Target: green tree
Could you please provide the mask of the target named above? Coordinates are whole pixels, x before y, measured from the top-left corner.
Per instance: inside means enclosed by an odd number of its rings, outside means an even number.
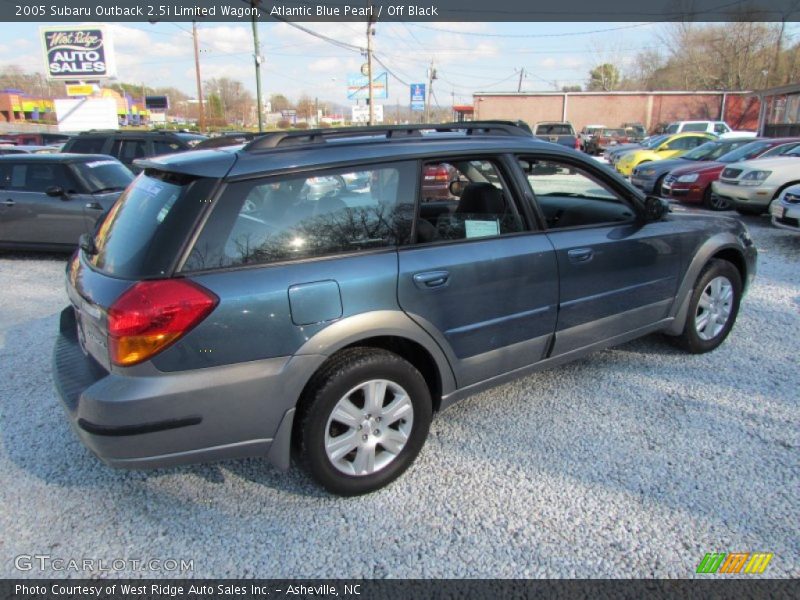
[[[617,88],[620,80],[619,70],[613,64],[605,63],[596,67],[589,72],[589,79],[586,88],[589,91],[611,91]]]

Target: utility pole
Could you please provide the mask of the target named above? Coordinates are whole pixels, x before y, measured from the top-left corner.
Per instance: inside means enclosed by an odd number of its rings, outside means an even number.
[[[374,109],[373,102],[374,98],[373,91],[372,53],[372,38],[374,34],[372,11],[372,2],[369,0],[368,3],[369,14],[367,24],[367,44],[368,98],[369,108],[368,125],[374,125]]]
[[[261,76],[260,66],[262,61],[260,51],[260,45],[258,33],[258,13],[254,11],[252,18],[251,16],[254,47],[254,58],[256,82],[258,129],[259,133],[263,132],[263,106],[262,99]],[[259,9],[260,0],[251,0],[251,6],[255,9]]]
[[[202,84],[200,70],[198,36],[197,32],[196,21],[192,21],[192,33],[193,37],[194,53],[196,76],[197,93],[198,101],[198,124],[200,132],[205,131],[205,121],[202,90]]]
[[[426,99],[425,114],[424,118],[426,123],[429,122],[430,116],[430,103],[431,97],[433,93],[433,81],[437,79],[436,72],[434,65],[434,59],[431,60],[431,65],[428,71],[428,87]]]
[[[524,75],[525,71],[524,67],[520,69],[520,74],[517,93],[521,92],[521,88]]]

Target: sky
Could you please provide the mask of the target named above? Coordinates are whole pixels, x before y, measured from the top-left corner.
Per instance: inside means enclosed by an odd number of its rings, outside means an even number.
[[[376,57],[389,68],[389,98],[384,104],[408,103],[409,93],[407,84],[423,82],[432,59],[439,79],[434,83],[434,105],[471,104],[473,91],[517,91],[520,71],[524,69],[522,91],[553,91],[565,85],[585,84],[590,68],[607,61],[625,67],[641,49],[664,49],[662,38],[669,25],[662,23],[377,23],[373,47]],[[327,102],[350,104],[346,96],[347,76],[358,72],[365,59],[358,51],[340,47],[285,23],[259,23],[262,57],[262,85],[266,96],[279,92],[295,100],[303,93]],[[109,23],[113,36],[119,80],[156,87],[173,86],[194,97],[196,88],[190,23]],[[199,23],[201,75],[203,79],[225,76],[239,80],[255,93],[252,36],[250,24],[226,23]],[[16,64],[28,70],[45,72],[38,27],[55,23],[0,23],[0,65]],[[365,23],[324,22],[298,24],[322,36],[359,47],[366,46]],[[794,25],[789,30],[789,42],[800,35]],[[373,64],[375,73],[384,70],[380,64]]]

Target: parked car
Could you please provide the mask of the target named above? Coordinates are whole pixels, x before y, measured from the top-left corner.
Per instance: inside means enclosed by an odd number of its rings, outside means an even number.
[[[582,128],[578,136],[579,138],[580,149],[585,152],[587,152],[587,144],[591,139],[596,131],[604,129],[606,125],[587,125]]]
[[[117,160],[104,155],[34,154],[0,155],[0,247],[7,249],[74,250],[82,233],[93,232],[98,217],[108,211],[117,198],[133,179],[133,174]]]
[[[586,152],[593,155],[601,155],[608,148],[612,148],[621,144],[627,144],[629,141],[625,128],[604,128],[594,133],[592,138],[588,141]]]
[[[580,147],[580,142],[571,123],[567,122],[540,122],[535,124],[533,129],[535,137],[570,148],[577,149]]]
[[[250,132],[233,132],[211,137],[200,141],[192,148],[198,150],[202,149],[215,148],[243,144],[253,140],[261,134]]]
[[[92,130],[75,136],[69,139],[62,148],[62,152],[69,153],[92,154],[105,154],[115,157],[133,171],[137,173],[138,169],[133,163],[136,159],[191,150],[207,137],[203,135],[190,133],[159,130],[160,131],[110,131]]]
[[[796,185],[785,189],[781,194],[776,202],[771,203],[770,214],[773,225],[780,228],[800,233],[800,185]]]
[[[639,142],[647,137],[647,131],[644,125],[640,123],[623,123],[621,128],[625,129],[627,138],[631,142]]]
[[[33,132],[28,132],[24,133],[9,133],[3,134],[3,138],[17,145],[22,146],[32,145],[33,146],[50,146],[52,145],[59,146],[69,140],[73,135],[64,133]]]
[[[315,479],[332,492],[352,496],[390,484],[411,464],[425,442],[432,414],[480,390],[652,332],[663,331],[692,354],[719,347],[733,327],[741,299],[756,271],[756,248],[740,220],[668,213],[664,201],[643,195],[594,159],[531,137],[528,131],[508,123],[439,124],[437,135],[427,135],[430,124],[328,130],[268,133],[242,148],[190,152],[141,161],[145,169],[114,206],[93,239],[86,239],[68,265],[66,285],[71,305],[62,312],[54,354],[54,380],[72,426],[85,445],[112,467],[141,468],[256,455],[287,469],[293,446]],[[428,211],[417,195],[426,165],[448,163],[458,172],[453,211]],[[301,194],[309,178],[334,176],[369,171],[370,188],[311,200]],[[417,128],[419,135],[394,135]]]
[[[631,183],[646,193],[661,194],[662,185],[669,173],[674,169],[689,165],[694,165],[700,162],[714,161],[731,151],[750,142],[750,140],[742,138],[743,139],[711,140],[676,158],[654,161],[641,164],[633,169],[631,177]]]
[[[712,187],[713,192],[730,202],[739,214],[761,214],[769,211],[770,204],[777,199],[785,189],[800,182],[800,145],[777,157],[761,158],[728,164],[721,173],[718,181],[713,182]]]
[[[608,148],[604,151],[603,156],[613,167],[623,155],[634,150],[645,149],[649,149],[656,146],[669,137],[666,135],[658,135],[645,138],[639,142],[618,145],[612,148]]]
[[[725,154],[713,161],[679,167],[672,170],[664,180],[661,189],[661,196],[690,204],[701,204],[712,210],[727,210],[732,207],[729,199],[716,195],[712,189],[712,183],[718,179],[722,171],[728,164],[762,157],[779,156],[800,145],[800,138],[769,138],[752,141]]]
[[[680,133],[668,137],[657,145],[632,151],[625,154],[616,162],[614,166],[618,172],[625,176],[630,176],[634,168],[644,163],[678,157],[706,142],[716,139],[712,134],[698,133]]]
[[[672,135],[677,133],[694,132],[703,132],[713,134],[721,138],[732,137],[756,137],[756,131],[735,131],[724,121],[697,120],[693,121],[679,121],[671,123],[665,128],[665,133]]]
[[[58,148],[51,146],[25,145],[21,146],[10,144],[0,144],[0,155],[17,154],[45,154],[58,152]]]

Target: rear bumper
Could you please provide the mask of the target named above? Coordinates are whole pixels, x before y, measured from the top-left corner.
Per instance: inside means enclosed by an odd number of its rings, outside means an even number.
[[[113,467],[149,468],[250,456],[265,456],[276,465],[286,469],[289,462],[287,428],[290,433],[295,404],[299,395],[300,375],[321,362],[320,357],[312,356],[267,359],[246,363],[167,374],[149,366],[130,374],[136,368],[109,372],[83,353],[77,340],[73,308],[62,311],[60,331],[54,348],[53,367],[55,386],[73,429],[84,444],[105,463]],[[273,443],[277,437],[282,441],[278,449]]]

